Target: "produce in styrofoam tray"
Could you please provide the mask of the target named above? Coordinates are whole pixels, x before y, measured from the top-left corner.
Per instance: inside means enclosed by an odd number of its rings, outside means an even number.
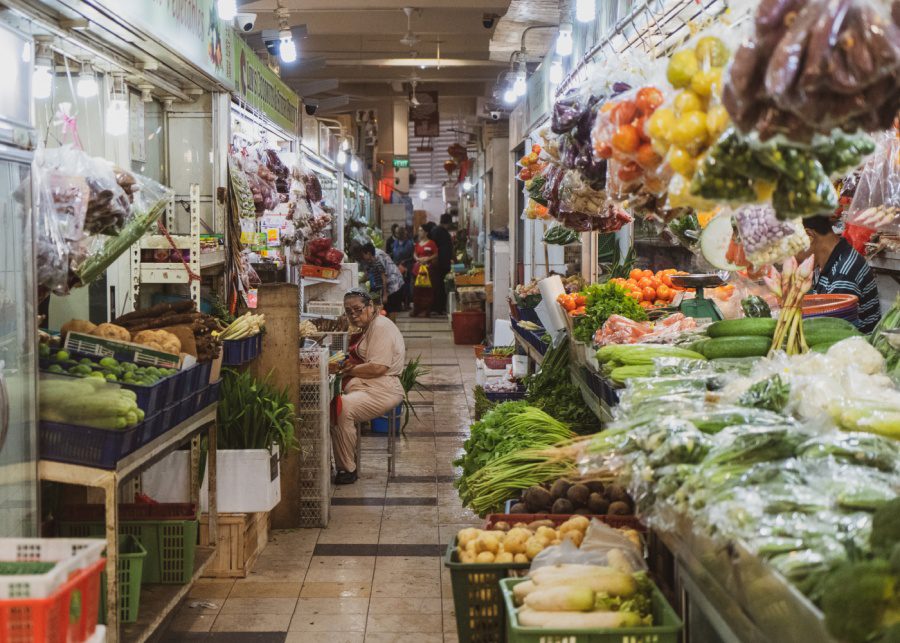
[[[683,332],[697,327],[696,320],[681,313],[675,313],[655,322],[637,322],[618,315],[611,316],[596,333],[594,337],[594,344],[601,346],[612,344],[653,343],[664,343],[671,342]]]

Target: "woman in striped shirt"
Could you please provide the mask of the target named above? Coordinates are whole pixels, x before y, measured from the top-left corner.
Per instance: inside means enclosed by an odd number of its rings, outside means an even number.
[[[874,276],[870,267],[866,261],[845,239],[834,232],[832,219],[826,216],[816,216],[803,219],[804,225],[811,242],[810,251],[814,256],[818,274],[813,290],[814,294],[846,294],[857,295],[859,302],[859,318],[855,325],[864,333],[870,333],[877,324],[881,317],[879,296]]]

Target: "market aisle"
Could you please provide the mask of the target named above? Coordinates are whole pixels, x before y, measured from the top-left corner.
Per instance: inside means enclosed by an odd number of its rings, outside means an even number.
[[[445,545],[461,527],[480,523],[474,513],[461,507],[454,485],[453,462],[467,436],[473,410],[474,359],[471,347],[454,345],[447,320],[402,318],[397,322],[406,340],[408,360],[419,354],[432,371],[425,380],[432,390],[413,400],[419,417],[412,418],[398,447],[397,477],[387,482],[386,436],[364,435],[360,481],[335,490],[328,529],[276,531],[246,580],[200,580],[178,611],[163,641],[205,641],[271,643],[297,643],[321,640],[330,643],[393,642],[425,643],[457,641],[450,580],[441,560]]]

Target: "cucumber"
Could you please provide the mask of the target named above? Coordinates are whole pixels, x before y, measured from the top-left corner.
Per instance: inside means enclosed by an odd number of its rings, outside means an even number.
[[[702,347],[704,355],[709,359],[763,356],[768,354],[772,341],[770,337],[756,336],[738,336],[736,337],[722,337],[711,339]]]
[[[817,344],[809,346],[811,352],[826,353],[830,347],[837,343],[837,341],[831,341]]]
[[[713,338],[747,336],[754,336],[773,337],[777,322],[774,318],[745,318],[741,319],[716,321],[707,328],[707,334]]]
[[[830,329],[838,328],[853,331],[857,330],[853,324],[843,319],[828,317],[818,317],[803,320],[803,325],[804,333],[812,332],[814,330],[829,328]]]
[[[809,331],[804,323],[804,338],[808,346],[813,346],[826,343],[833,343],[854,336],[861,336],[860,332],[854,328],[850,329],[834,327],[830,328],[817,327]]]

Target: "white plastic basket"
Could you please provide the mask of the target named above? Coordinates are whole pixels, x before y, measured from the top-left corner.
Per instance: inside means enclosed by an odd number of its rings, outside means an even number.
[[[34,538],[0,538],[0,562],[51,562],[56,563],[54,567],[43,574],[26,575],[0,575],[0,599],[43,598],[50,596],[67,580],[72,573],[88,566],[99,560],[106,545],[106,541],[97,539],[56,539]]]
[[[333,301],[309,301],[306,305],[306,314],[310,316],[323,317],[339,317],[344,314],[344,305],[342,301],[337,302]]]

